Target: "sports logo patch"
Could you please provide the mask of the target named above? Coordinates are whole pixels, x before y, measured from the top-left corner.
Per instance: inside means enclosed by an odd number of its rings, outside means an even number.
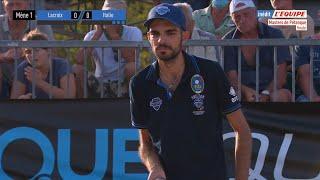
[[[156,14],[163,15],[167,13],[171,11],[170,10],[168,7],[164,6],[160,6],[158,7],[154,10],[158,13]]]
[[[203,92],[204,88],[204,81],[201,75],[197,74],[196,74],[192,76],[190,84],[191,86],[192,91],[195,93],[199,94]]]
[[[232,96],[236,96],[236,92],[233,87],[230,87],[229,95],[230,94]]]
[[[193,111],[193,114],[196,115],[203,115],[205,111],[204,110],[204,101],[205,95],[198,94],[194,94],[196,95],[191,96],[192,101],[193,99],[193,104],[196,109],[197,110]]]
[[[154,98],[150,101],[150,106],[153,107],[154,110],[157,111],[159,110],[162,104],[162,100],[158,97]]]
[[[229,94],[234,97],[231,98],[231,102],[234,103],[239,100],[237,96],[236,92],[233,87],[230,87],[230,89]]]

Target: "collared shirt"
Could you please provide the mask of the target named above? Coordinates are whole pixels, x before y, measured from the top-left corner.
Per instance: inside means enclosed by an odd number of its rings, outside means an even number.
[[[213,18],[215,17],[212,17],[211,12],[212,7],[211,5],[206,8],[197,10],[193,12],[193,18],[195,21],[195,25],[202,30],[209,32],[215,35],[220,38],[235,27],[229,14],[226,14],[222,23],[219,27],[215,27],[213,22]]]
[[[172,93],[172,97],[168,96],[168,92],[166,88],[159,84],[159,66],[157,61],[133,77],[130,82],[130,96],[131,118],[133,127],[140,128],[147,128],[150,133],[153,144],[159,157],[168,179],[225,179],[226,175],[224,158],[222,134],[222,123],[223,115],[236,111],[240,106],[236,93],[229,83],[222,69],[218,63],[193,56],[184,53],[185,65],[185,69],[180,82],[176,90]]]
[[[316,89],[318,94],[320,94],[320,46],[314,46],[313,49],[313,55],[312,53],[313,59],[313,78],[315,89]],[[297,56],[296,61],[297,66],[310,63],[310,56],[311,46],[298,46],[295,48],[295,52]],[[308,37],[308,39],[311,39],[311,37]]]
[[[220,59],[220,55],[221,51],[220,50],[220,46],[189,46],[187,50],[188,50],[188,53],[199,57],[215,61],[219,61]],[[208,32],[202,30],[196,27],[194,27],[191,38],[191,40],[212,40],[212,41],[216,40],[216,37],[212,34]]]
[[[95,69],[95,77],[102,80],[102,81],[106,83],[110,81],[124,81],[125,77],[124,73],[126,60],[123,58],[119,59],[115,58],[118,52],[113,50],[112,48],[94,48],[93,54],[93,58],[95,63],[96,68]],[[126,41],[142,41],[142,34],[141,30],[136,27],[123,25],[123,31],[121,36],[121,40]],[[89,32],[88,32],[84,38],[84,41],[91,41],[96,31],[97,30],[93,30]],[[104,34],[99,38],[99,41],[108,41],[108,37]],[[137,58],[138,63],[141,62]]]
[[[261,46],[259,52],[259,60],[260,64],[259,73],[259,91],[266,89],[267,87],[273,79],[274,53],[274,48],[271,46]],[[241,83],[251,88],[255,89],[256,83],[256,69],[255,65],[253,66],[248,65],[242,52],[241,53]],[[225,71],[228,72],[232,70],[238,71],[238,51],[237,46],[226,46],[224,49],[224,63]],[[259,39],[280,38],[284,38],[280,30],[273,28],[262,23],[258,23],[258,33]],[[290,52],[288,46],[281,46],[277,48],[277,63],[278,65],[286,62],[287,61],[291,60]],[[236,29],[227,34],[223,39],[239,39],[241,32]]]

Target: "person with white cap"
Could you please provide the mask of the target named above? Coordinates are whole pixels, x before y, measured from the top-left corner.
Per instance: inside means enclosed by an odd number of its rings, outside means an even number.
[[[120,48],[121,59],[118,58],[118,48],[87,48],[85,54],[88,56],[92,56],[95,64],[95,72],[93,77],[90,77],[90,82],[88,83],[91,97],[100,97],[101,90],[103,91],[104,97],[108,98],[113,97],[128,97],[128,83],[130,78],[134,75],[136,70],[135,61],[139,61],[139,59],[135,59],[136,53],[134,48]],[[136,27],[124,25],[96,25],[94,30],[87,33],[83,41],[103,41],[112,40],[135,41],[142,41],[142,31]],[[76,75],[78,93],[78,97],[83,97],[83,80],[84,48],[81,48],[77,55],[76,65],[73,68]],[[106,0],[101,10],[122,9],[127,9],[126,1],[121,0]],[[103,88],[100,88],[100,81],[103,85]],[[119,83],[121,87],[118,87]]]
[[[273,61],[274,54],[273,47],[267,46],[260,47],[258,61],[259,59],[259,82],[256,81],[256,46],[241,46],[241,64],[238,64],[238,48],[235,46],[228,46],[224,48],[224,60],[225,70],[230,81],[233,86],[239,88],[238,75],[238,66],[241,66],[241,93],[244,101],[252,102],[257,100],[265,102],[270,101],[276,101],[287,102],[291,100],[291,95],[290,91],[284,88],[286,80],[286,61],[290,59],[289,47],[285,46],[278,47],[277,56],[277,77],[276,92],[274,92]],[[236,26],[236,29],[228,33],[223,39],[252,39],[275,38],[283,38],[281,31],[273,28],[262,23],[258,22],[256,8],[252,0],[232,0],[229,7],[231,16]],[[255,91],[256,88],[256,82],[259,86],[258,93],[258,98]]]
[[[234,25],[229,14],[229,6],[230,0],[211,0],[211,4],[207,7],[203,9],[195,10],[193,13],[193,17],[195,21],[195,25],[200,29],[211,33],[215,35],[218,39],[220,39],[228,32],[234,28]]]
[[[185,17],[180,8],[170,4],[163,3],[151,9],[144,24],[148,28],[147,36],[154,54],[157,60],[132,78],[130,82],[130,102],[132,126],[139,129],[140,141],[139,151],[142,161],[149,171],[149,180],[171,179],[176,180],[196,179],[203,180],[221,180],[227,178],[223,146],[222,129],[224,115],[235,132],[235,160],[235,175],[237,180],[248,180],[252,141],[249,127],[241,110],[236,93],[229,83],[219,63],[209,60],[190,55],[183,51],[183,42],[187,40],[189,35],[186,29]]]
[[[310,89],[310,84],[311,80],[310,75],[310,64],[309,60],[305,61],[303,57],[301,61],[296,61],[296,66],[295,66],[297,77],[296,82],[297,80],[297,85],[295,94],[297,98],[296,101],[300,102],[316,101],[320,102],[320,97],[314,89],[315,88]],[[311,38],[314,34],[314,22],[311,16],[307,15],[307,31],[297,31],[295,26],[286,26],[288,25],[280,26],[270,26],[281,30],[285,38],[290,39],[301,38],[299,39]],[[270,0],[272,7],[276,10],[293,10],[293,0]],[[291,62],[292,58],[290,58],[288,64],[288,84],[292,84],[292,75],[291,70],[292,72]],[[292,56],[297,56],[293,47],[290,47],[290,51]],[[268,23],[268,19],[263,17],[260,21],[266,24]],[[301,52],[305,48],[300,48],[299,52]],[[317,71],[315,66],[313,71]],[[311,101],[311,97],[313,97],[312,99]]]

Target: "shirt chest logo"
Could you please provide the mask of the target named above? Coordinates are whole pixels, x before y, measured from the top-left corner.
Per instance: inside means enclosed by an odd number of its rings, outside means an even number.
[[[203,92],[204,88],[204,81],[201,75],[197,74],[196,74],[194,75],[193,75],[190,82],[191,88],[193,92],[199,94]]]
[[[158,97],[154,98],[150,101],[149,106],[150,104],[150,108],[151,107],[156,111],[158,111],[160,108],[162,104],[162,100]]]
[[[193,104],[196,109],[193,112],[193,114],[199,116],[199,115],[203,115],[205,113],[204,108],[204,101],[205,95],[198,94],[194,94],[196,95],[191,96],[192,101],[193,99]]]

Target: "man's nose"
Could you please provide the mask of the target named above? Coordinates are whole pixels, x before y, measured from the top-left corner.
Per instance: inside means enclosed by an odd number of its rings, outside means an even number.
[[[165,42],[166,40],[166,36],[164,35],[159,35],[158,42],[159,44],[160,42],[160,44]]]

